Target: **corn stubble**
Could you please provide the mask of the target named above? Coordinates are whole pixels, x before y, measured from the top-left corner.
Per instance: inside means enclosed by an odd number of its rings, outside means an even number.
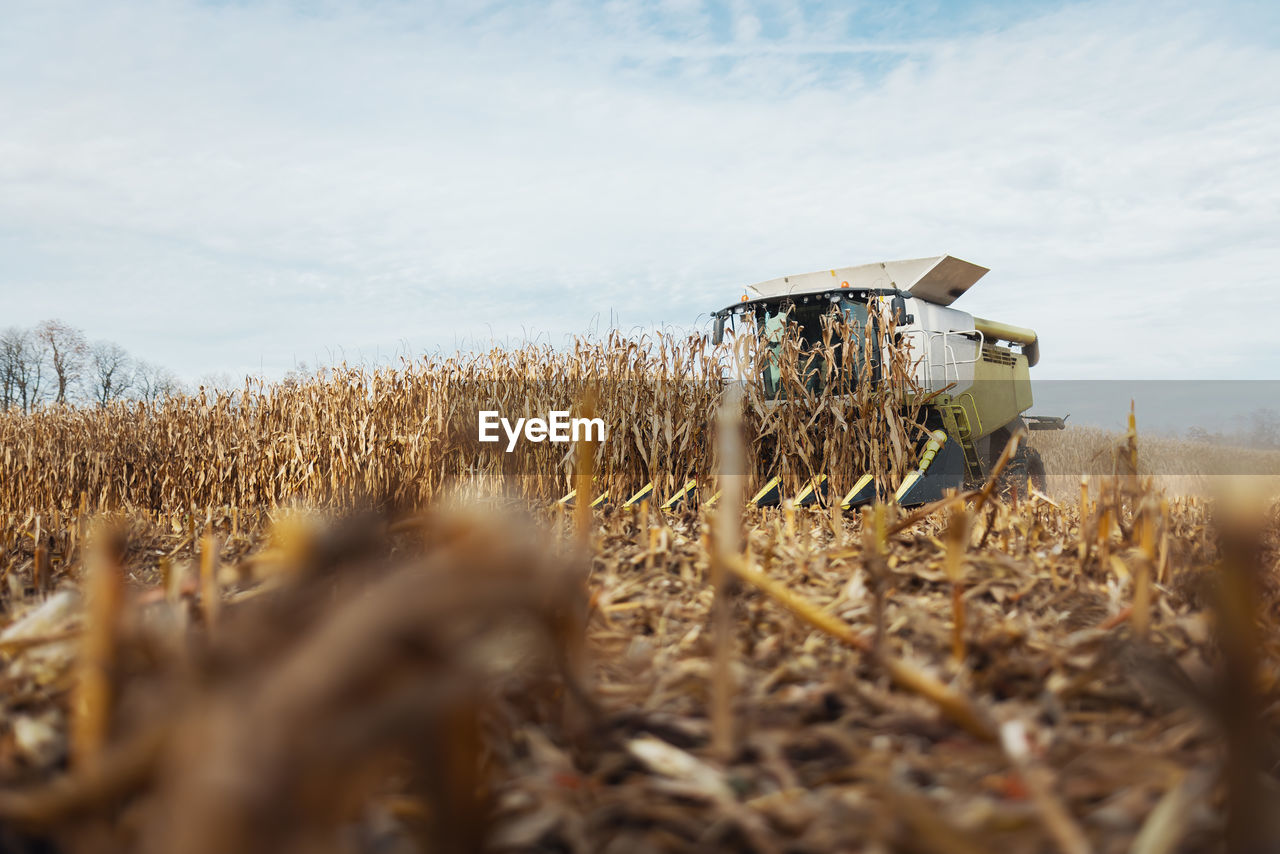
[[[0,571],[6,577],[0,667],[7,689],[0,712],[0,848],[22,851],[692,851],[1161,852],[1274,850],[1280,722],[1280,513],[1269,499],[1218,501],[1160,493],[1143,474],[1157,467],[1134,430],[1113,448],[1117,471],[1051,496],[989,484],[910,513],[882,503],[853,515],[822,507],[656,506],[689,478],[731,496],[780,472],[787,494],[822,473],[835,494],[864,469],[891,480],[912,463],[911,353],[886,353],[881,387],[853,382],[868,366],[849,330],[832,323],[815,349],[788,334],[770,352],[746,337],[719,349],[699,339],[585,340],[565,352],[529,347],[371,371],[339,370],[305,383],[126,407],[0,416]],[[597,411],[612,430],[601,445],[524,445],[515,456],[475,444],[475,411],[491,402],[508,416]],[[631,508],[548,507],[566,488],[617,496],[652,480],[658,498]],[[730,409],[714,377],[736,362],[747,370]],[[770,404],[756,368],[774,358],[785,401]]]

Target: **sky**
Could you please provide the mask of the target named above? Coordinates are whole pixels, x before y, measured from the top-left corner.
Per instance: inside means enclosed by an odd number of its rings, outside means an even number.
[[[590,2],[241,2],[0,0],[0,328],[58,317],[191,379],[212,374],[279,376],[297,363],[386,362],[408,355],[532,339],[558,344],[587,331],[696,327],[755,281],[816,269],[949,253],[992,269],[955,307],[1038,330],[1043,344],[1039,378],[1280,379],[1280,4],[1111,2],[1004,3]]]

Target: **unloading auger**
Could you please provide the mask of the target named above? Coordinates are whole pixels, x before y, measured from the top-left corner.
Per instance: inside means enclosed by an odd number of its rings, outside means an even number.
[[[861,265],[776,278],[750,286],[740,300],[714,313],[716,344],[722,340],[726,327],[733,326],[737,334],[776,335],[779,327],[794,323],[809,346],[820,342],[823,315],[839,311],[852,329],[865,329],[869,317],[889,317],[891,338],[909,349],[914,383],[923,400],[921,439],[916,449],[916,466],[897,484],[879,484],[871,474],[861,474],[839,502],[845,510],[888,498],[907,508],[942,498],[946,491],[984,482],[1011,436],[1031,430],[1064,429],[1064,417],[1024,415],[1033,405],[1030,370],[1039,360],[1039,338],[1033,330],[975,316],[950,306],[989,271],[985,268],[948,255]],[[1044,490],[1046,471],[1039,454],[1023,442],[1006,470],[1006,481]],[[797,506],[828,502],[826,475],[819,475],[807,483],[791,501]],[[783,501],[781,476],[768,480],[750,501],[757,506],[776,506]],[[671,510],[697,496],[697,482],[690,481],[660,504]],[[623,506],[654,500],[653,484],[647,484]],[[594,498],[593,507],[609,502],[607,493]],[[572,505],[574,492],[560,500]]]

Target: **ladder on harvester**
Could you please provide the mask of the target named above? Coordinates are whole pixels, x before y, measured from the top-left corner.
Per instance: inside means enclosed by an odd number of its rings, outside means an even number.
[[[975,482],[983,480],[982,465],[973,438],[973,432],[967,409],[961,404],[951,400],[938,406],[946,432],[957,440],[963,451],[967,479]]]

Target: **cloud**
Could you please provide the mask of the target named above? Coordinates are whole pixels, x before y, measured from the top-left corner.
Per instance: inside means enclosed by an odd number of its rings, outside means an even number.
[[[1055,376],[1274,376],[1280,217],[1280,49],[1256,31],[1230,30],[1215,9],[1091,3],[1007,16],[878,18],[821,6],[740,2],[476,4],[337,4],[304,16],[290,4],[198,4],[146,0],[125,4],[14,4],[0,39],[0,285],[6,325],[59,316],[193,377],[213,371],[282,373],[295,359],[384,358],[403,347],[444,349],[539,330],[557,339],[597,323],[684,325],[737,297],[742,285],[777,275],[873,260],[950,252],[993,268],[960,307],[1039,329],[1044,340],[1043,374]]]

